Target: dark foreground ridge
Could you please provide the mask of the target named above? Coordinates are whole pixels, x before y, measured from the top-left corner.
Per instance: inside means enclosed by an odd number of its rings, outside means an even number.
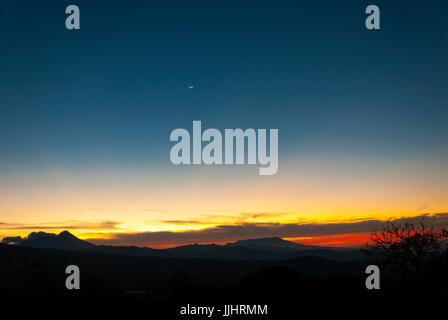
[[[152,257],[204,258],[213,259],[263,260],[281,260],[292,259],[300,257],[317,257],[331,260],[344,261],[358,260],[360,256],[359,250],[353,249],[345,249],[305,245],[284,240],[279,237],[242,240],[224,245],[209,244],[205,245],[192,244],[168,249],[156,249],[144,247],[126,246],[110,246],[98,245],[79,239],[66,230],[57,235],[52,233],[40,232],[32,232],[27,238],[13,237],[4,238],[2,243],[9,243],[24,247],[71,250],[75,251],[129,255]]]
[[[339,254],[346,255],[344,251],[300,245],[277,238],[244,240],[222,246],[212,245],[203,246],[194,245],[162,250],[132,247],[97,246],[79,239],[67,232],[46,237],[44,233],[38,233],[14,245],[0,244],[0,300],[3,307],[30,306],[24,311],[32,311],[42,308],[49,310],[60,308],[83,314],[95,309],[98,315],[115,314],[120,311],[127,315],[142,311],[152,319],[191,319],[179,317],[178,308],[186,305],[221,306],[230,304],[269,305],[270,314],[266,317],[261,316],[256,319],[289,319],[308,312],[318,315],[327,310],[338,310],[342,316],[361,308],[365,310],[393,310],[403,312],[402,305],[444,305],[448,300],[445,292],[447,284],[446,263],[434,265],[424,278],[410,278],[406,281],[382,268],[380,290],[367,290],[365,286],[366,268],[371,262],[360,259],[339,259]],[[81,275],[81,290],[67,290],[65,286],[66,275],[65,268],[69,265],[78,265]],[[317,257],[316,252],[335,255],[336,259]],[[254,254],[249,258],[238,258],[245,254]],[[263,259],[254,259],[263,255]]]

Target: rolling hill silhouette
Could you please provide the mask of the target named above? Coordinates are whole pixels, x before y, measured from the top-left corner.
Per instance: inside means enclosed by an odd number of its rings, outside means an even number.
[[[315,310],[322,307],[322,301],[329,308],[344,305],[349,301],[366,307],[390,301],[395,304],[396,292],[410,292],[400,288],[399,278],[392,278],[386,271],[382,279],[387,286],[379,292],[370,292],[365,289],[365,270],[367,262],[360,259],[348,259],[353,254],[348,251],[300,245],[277,238],[252,239],[238,241],[224,245],[190,245],[167,249],[156,249],[125,246],[100,246],[79,239],[67,232],[62,232],[58,235],[39,232],[22,239],[15,239],[15,246],[0,242],[0,285],[0,301],[26,301],[27,305],[34,301],[39,308],[45,300],[52,305],[60,306],[64,309],[79,305],[83,301],[104,310],[115,310],[116,304],[126,310],[137,308],[151,309],[151,314],[164,319],[174,317],[179,304],[194,303],[200,304],[227,303],[269,303],[272,308],[285,315],[274,318],[286,319],[293,312],[297,312],[298,300],[301,308]],[[66,267],[73,264],[80,268],[82,276],[82,289],[76,292],[65,289]],[[407,302],[407,296],[403,296],[401,302]],[[114,302],[114,308],[110,309],[110,301]]]
[[[202,245],[198,244],[187,245],[166,249],[155,249],[146,247],[124,246],[112,246],[98,245],[79,239],[66,230],[57,235],[52,233],[38,232],[33,232],[27,237],[14,243],[19,246],[52,249],[59,249],[77,251],[138,256],[153,257],[191,258],[214,259],[260,260],[284,260],[298,258],[308,256],[322,258],[332,260],[357,260],[358,250],[344,250],[333,248],[305,245],[298,243],[287,241],[277,237],[241,240],[223,245],[209,244]],[[2,241],[7,242],[8,237]]]
[[[273,237],[269,238],[265,238],[253,239],[241,240],[231,243],[227,243],[226,246],[230,246],[234,247],[237,246],[249,248],[254,249],[274,249],[280,251],[294,251],[312,249],[319,248],[318,246],[306,245],[285,240],[281,238],[277,237]]]

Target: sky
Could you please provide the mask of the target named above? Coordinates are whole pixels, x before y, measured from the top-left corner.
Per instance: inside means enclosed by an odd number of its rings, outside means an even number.
[[[0,8],[0,238],[37,231],[59,232],[68,229],[77,236],[98,243],[123,244],[158,247],[190,243],[218,243],[254,237],[277,236],[305,243],[332,245],[352,245],[364,242],[374,222],[426,215],[436,224],[446,223],[445,215],[448,211],[448,109],[448,26],[446,1],[319,1],[169,1],[33,1],[2,0]],[[192,129],[192,120],[201,120],[203,128],[275,128],[279,130],[279,170],[274,176],[258,176],[258,165],[208,166],[174,166],[169,159],[171,131],[178,128]],[[77,4],[81,12],[81,30],[65,29],[65,6]],[[365,7],[377,4],[381,11],[381,30],[365,29]]]

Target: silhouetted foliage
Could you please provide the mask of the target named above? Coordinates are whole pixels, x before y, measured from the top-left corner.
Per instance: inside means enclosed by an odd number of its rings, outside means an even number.
[[[363,252],[367,254],[371,262],[379,265],[382,270],[396,278],[401,284],[400,286],[405,288],[409,294],[422,294],[434,296],[442,294],[448,282],[448,277],[446,273],[448,269],[448,229],[429,227],[425,225],[424,220],[417,224],[406,222],[401,224],[396,222],[387,222],[380,231],[372,232],[371,241],[363,248]]]
[[[371,240],[366,246],[364,250],[371,258],[383,264],[399,267],[403,272],[420,272],[422,268],[423,264],[440,259],[444,259],[448,245],[448,229],[444,228],[439,229],[427,226],[423,222],[416,224],[406,222],[402,224],[394,222],[386,222],[382,230],[372,233]]]

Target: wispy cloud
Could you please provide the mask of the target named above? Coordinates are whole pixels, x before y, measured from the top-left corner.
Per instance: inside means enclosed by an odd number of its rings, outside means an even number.
[[[179,225],[196,225],[229,224],[242,224],[246,222],[257,219],[267,219],[282,216],[286,213],[272,212],[244,212],[239,214],[231,215],[214,215],[200,216],[196,218],[185,220],[177,219],[156,221],[168,224]]]
[[[179,225],[196,225],[207,224],[211,224],[204,221],[196,220],[164,220],[160,221],[160,222],[168,224]]]
[[[71,220],[71,221],[49,223],[35,224],[4,223],[0,222],[0,228],[3,229],[31,230],[65,229],[76,230],[110,230],[119,229],[118,225],[122,222],[105,220],[103,221],[96,221],[92,222]]]

